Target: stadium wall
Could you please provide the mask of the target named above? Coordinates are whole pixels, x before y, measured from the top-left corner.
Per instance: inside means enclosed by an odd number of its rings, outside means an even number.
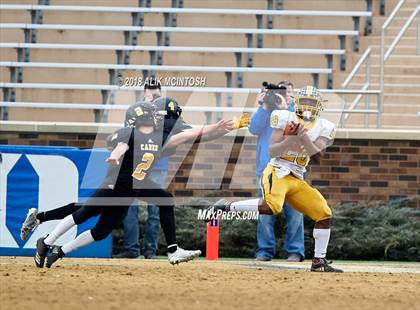
[[[419,132],[383,130],[372,131],[356,130],[339,130],[336,139],[319,163],[311,163],[308,175],[309,181],[322,192],[332,205],[339,203],[377,200],[386,201],[396,198],[405,197],[417,198],[410,204],[414,207],[420,207],[420,163],[419,159],[420,139]],[[206,155],[195,158],[191,151],[186,158],[176,155],[175,160],[183,163],[179,168],[172,164],[170,170],[175,176],[170,183],[170,188],[177,195],[196,197],[208,194],[214,189],[219,189],[221,180],[214,177],[214,172],[226,170],[234,177],[231,184],[223,184],[223,188],[233,195],[247,197],[255,195],[255,148],[256,138],[243,131],[236,139],[237,144],[246,141],[228,160],[232,147],[232,137],[224,137],[200,147]],[[26,126],[7,128],[3,125],[0,131],[0,144],[26,145],[72,146],[83,148],[91,148],[95,141],[95,147],[104,147],[107,133],[95,134],[95,128],[75,128],[70,126],[57,130],[56,126],[53,131],[46,127],[34,132]],[[188,186],[188,180],[209,185],[203,189],[198,186]],[[224,166],[214,159],[223,156]],[[180,153],[189,153],[185,147],[179,147]],[[107,128],[108,132],[112,132],[114,128]]]

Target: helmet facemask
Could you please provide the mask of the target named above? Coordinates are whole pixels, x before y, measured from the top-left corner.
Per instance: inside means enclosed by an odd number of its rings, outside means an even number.
[[[323,110],[323,106],[322,101],[318,99],[313,97],[298,97],[297,99],[296,97],[295,107],[296,115],[301,119],[306,122],[312,122],[317,119],[320,115],[321,111]]]

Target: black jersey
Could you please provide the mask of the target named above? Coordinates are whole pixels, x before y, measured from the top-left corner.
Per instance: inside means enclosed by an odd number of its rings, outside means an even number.
[[[113,183],[114,184],[132,185],[135,187],[141,187],[141,184],[146,184],[147,179],[152,167],[162,155],[166,156],[172,153],[173,149],[164,149],[164,143],[169,137],[168,135],[164,138],[161,131],[157,130],[149,134],[140,133],[136,128],[127,127],[117,130],[112,136],[111,141],[111,145],[114,149],[120,142],[128,145],[128,149],[124,155],[122,160],[119,166],[114,166],[110,165],[108,173],[107,182],[109,184]]]

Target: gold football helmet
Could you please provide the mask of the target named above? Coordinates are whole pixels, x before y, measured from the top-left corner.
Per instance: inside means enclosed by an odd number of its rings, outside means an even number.
[[[324,108],[322,96],[317,88],[312,86],[305,86],[299,90],[295,99],[295,114],[301,119],[306,122],[313,122],[319,117],[321,112]]]

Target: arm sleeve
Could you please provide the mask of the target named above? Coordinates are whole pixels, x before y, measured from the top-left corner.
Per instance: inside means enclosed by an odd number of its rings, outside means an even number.
[[[260,106],[257,110],[253,115],[250,121],[248,128],[250,133],[254,135],[261,135],[264,131],[266,129],[267,125],[266,125],[270,114],[266,111]]]

